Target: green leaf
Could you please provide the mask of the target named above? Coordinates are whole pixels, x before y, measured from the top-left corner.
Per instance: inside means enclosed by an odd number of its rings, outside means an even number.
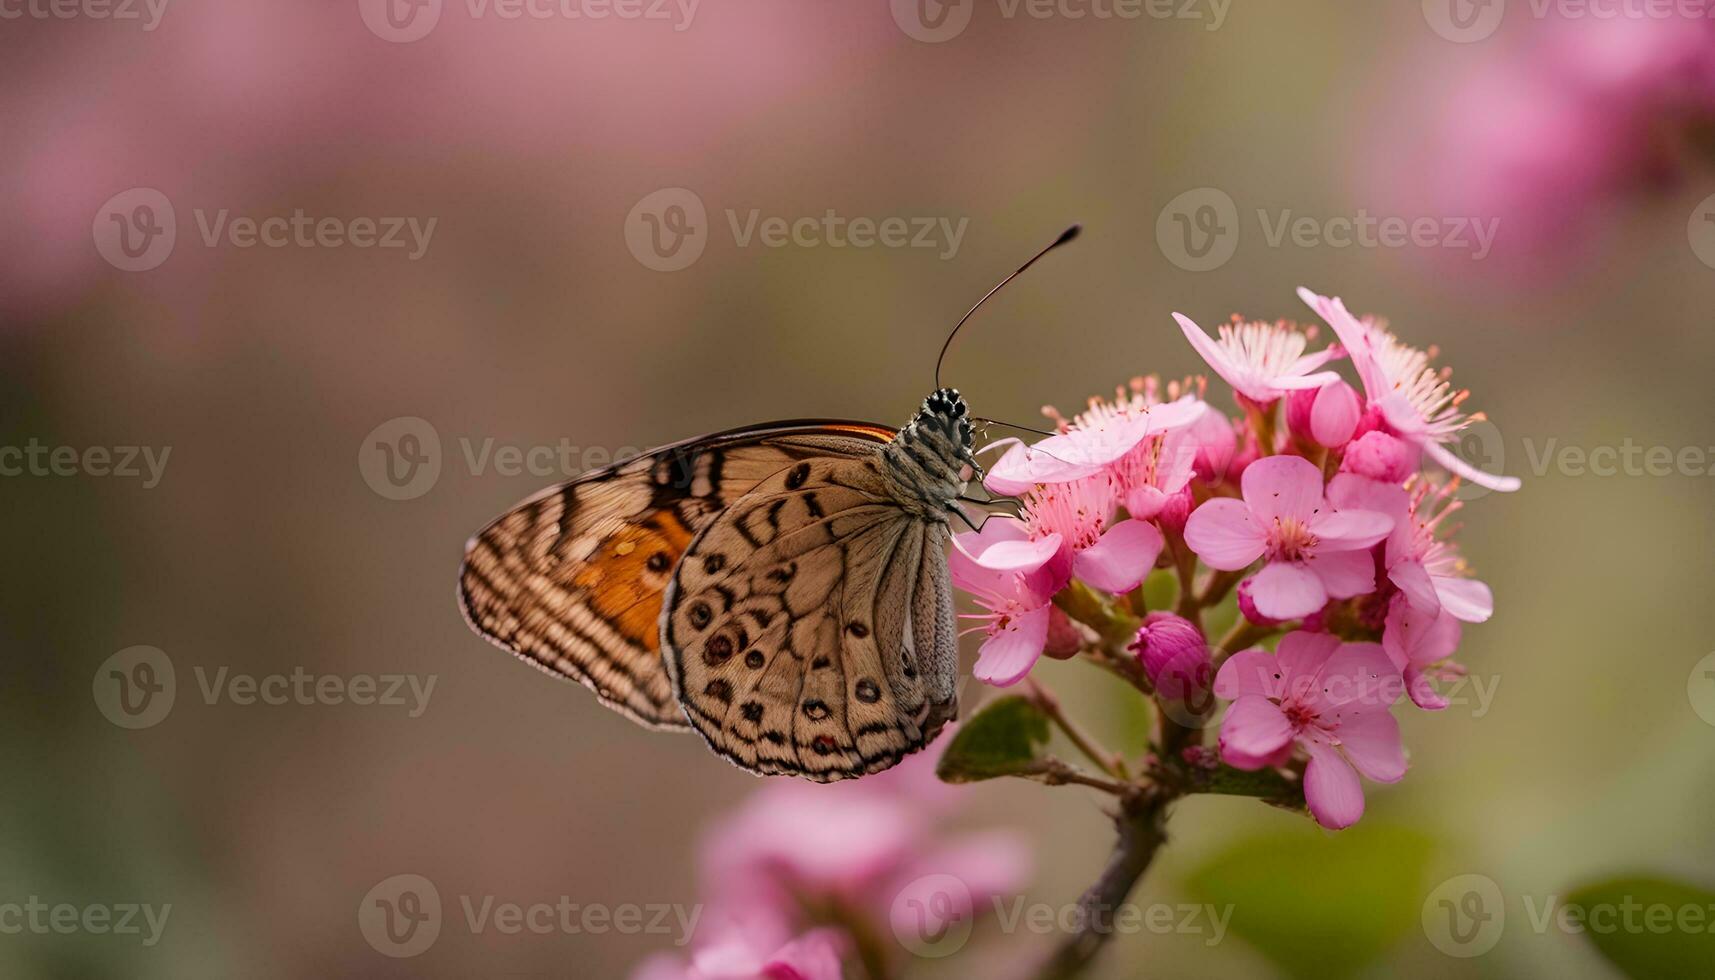
[[[944,782],[961,783],[978,781],[1026,772],[1041,756],[1041,750],[1049,740],[1049,720],[1035,704],[1025,697],[1015,695],[998,698],[983,707],[962,723],[937,764],[937,774]]]
[[[1253,797],[1299,809],[1303,806],[1302,788],[1298,782],[1288,779],[1275,770],[1266,768],[1254,771],[1240,770],[1223,764],[1205,774],[1198,774],[1196,786],[1198,791],[1213,794]]]
[[[1248,838],[1226,849],[1190,876],[1186,887],[1197,899],[1231,913],[1231,929],[1291,977],[1336,978],[1352,976],[1382,956],[1400,939],[1418,927],[1432,840],[1417,831],[1371,822],[1332,835],[1310,826]]]
[[[1667,879],[1644,876],[1631,876],[1588,884],[1569,894],[1564,902],[1570,917],[1585,938],[1620,971],[1631,978],[1675,978],[1708,975],[1715,962],[1715,892]]]

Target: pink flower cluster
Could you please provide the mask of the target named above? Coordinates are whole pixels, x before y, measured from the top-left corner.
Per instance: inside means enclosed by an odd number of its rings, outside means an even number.
[[[641,963],[631,980],[840,980],[843,961],[892,955],[904,949],[892,936],[917,936],[925,924],[909,918],[926,910],[938,916],[969,918],[994,897],[1018,890],[1029,872],[1029,852],[1023,839],[1006,831],[975,832],[950,839],[937,831],[967,790],[938,782],[933,770],[940,750],[934,746],[888,771],[853,781],[822,786],[795,780],[770,780],[735,812],[713,825],[704,840],[701,864],[705,910],[692,938],[689,958],[662,953]],[[934,903],[911,901],[922,882],[945,882],[948,875],[964,884],[965,889],[938,889]],[[885,947],[856,948],[886,936]],[[953,899],[968,903],[962,908],[947,907]]]
[[[975,629],[985,633],[975,676],[1002,687],[1025,677],[1043,653],[1069,657],[1096,640],[1055,602],[1074,582],[1118,597],[1133,592],[1155,568],[1176,569],[1188,589],[1199,561],[1206,570],[1202,593],[1236,583],[1239,607],[1261,636],[1283,633],[1277,653],[1248,649],[1222,663],[1211,687],[1231,703],[1220,733],[1222,760],[1242,769],[1301,765],[1311,813],[1326,827],[1347,827],[1364,811],[1358,773],[1383,783],[1400,779],[1406,765],[1391,707],[1404,696],[1429,711],[1447,706],[1431,682],[1461,670],[1452,660],[1463,623],[1485,621],[1493,611],[1490,590],[1470,576],[1444,520],[1460,506],[1452,493],[1463,479],[1497,491],[1517,490],[1518,480],[1476,470],[1446,448],[1473,419],[1431,352],[1406,345],[1376,319],[1352,315],[1342,301],[1300,289],[1300,297],[1332,328],[1338,343],[1312,351],[1317,330],[1286,322],[1230,322],[1213,338],[1185,316],[1174,315],[1186,337],[1216,375],[1231,385],[1241,414],[1233,420],[1204,401],[1204,380],[1167,384],[1142,378],[1070,420],[1058,417],[1058,433],[1031,445],[1009,440],[984,479],[988,490],[1020,500],[1021,517],[993,516],[978,531],[957,535],[952,578],[984,610]],[[1159,610],[1148,613],[1132,646],[1159,697],[1181,698],[1210,687],[1210,656],[1198,624]],[[1359,386],[1348,384],[1331,366],[1349,358]]]

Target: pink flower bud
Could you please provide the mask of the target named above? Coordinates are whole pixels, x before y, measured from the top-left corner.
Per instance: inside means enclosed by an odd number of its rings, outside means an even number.
[[[1403,483],[1418,467],[1420,450],[1397,438],[1378,430],[1368,432],[1347,445],[1340,470],[1387,483]]]
[[[1345,381],[1336,381],[1317,390],[1309,417],[1309,433],[1319,444],[1331,448],[1338,448],[1350,442],[1357,428],[1362,412],[1362,406],[1357,392]]]
[[[1197,476],[1207,483],[1218,484],[1225,478],[1232,462],[1236,447],[1236,436],[1232,424],[1224,413],[1210,407],[1190,426],[1189,431],[1197,446],[1194,466]]]
[[[1153,612],[1146,617],[1129,649],[1138,654],[1147,674],[1162,697],[1182,699],[1207,689],[1211,682],[1212,664],[1206,641],[1198,628],[1184,618],[1168,612]]]
[[[1060,660],[1070,659],[1082,650],[1085,640],[1079,629],[1059,607],[1051,606],[1049,612],[1049,621],[1044,650],[1045,655]]]
[[[1162,529],[1178,533],[1182,533],[1195,502],[1191,489],[1189,485],[1168,497],[1156,516],[1156,521]]]

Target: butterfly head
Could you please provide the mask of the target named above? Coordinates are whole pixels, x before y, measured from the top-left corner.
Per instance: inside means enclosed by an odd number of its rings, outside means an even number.
[[[975,433],[966,402],[958,390],[953,388],[940,388],[925,398],[913,422],[919,428],[932,428],[966,453],[970,451],[974,443]]]

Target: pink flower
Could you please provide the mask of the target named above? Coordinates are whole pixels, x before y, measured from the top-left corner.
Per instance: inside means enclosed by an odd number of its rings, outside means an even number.
[[[659,976],[700,980],[759,977],[818,979],[837,976],[844,936],[801,932],[831,910],[843,925],[885,933],[889,919],[898,913],[901,898],[925,878],[959,881],[958,896],[969,895],[968,907],[951,911],[969,917],[995,896],[1019,889],[1029,871],[1029,851],[1023,839],[1008,831],[988,831],[949,837],[936,832],[958,790],[939,783],[933,772],[939,752],[934,746],[883,774],[828,786],[795,781],[770,781],[734,812],[711,827],[702,844],[701,872],[709,910],[693,938],[696,950],[688,969]]]
[[[1070,581],[1069,564],[1050,565],[1060,550],[1061,540],[1057,534],[1032,540],[1024,523],[1005,517],[989,517],[978,531],[955,535],[955,547],[948,557],[952,585],[972,595],[986,613],[976,615],[987,635],[972,673],[980,680],[999,686],[1010,686],[1025,677],[1043,653],[1049,631],[1053,596]]]
[[[1370,409],[1375,409],[1386,431],[1418,446],[1447,470],[1492,490],[1507,492],[1519,489],[1519,479],[1488,474],[1462,461],[1444,446],[1473,421],[1483,418],[1479,415],[1467,417],[1458,408],[1469,392],[1452,390],[1445,371],[1430,367],[1431,354],[1403,344],[1394,335],[1372,320],[1358,321],[1338,298],[1327,298],[1300,287],[1299,296],[1332,326],[1360,374]]]
[[[1237,571],[1266,556],[1268,564],[1250,580],[1250,597],[1260,615],[1277,620],[1298,619],[1320,610],[1330,598],[1344,599],[1374,591],[1374,562],[1367,550],[1387,536],[1394,523],[1386,514],[1360,509],[1341,510],[1324,500],[1321,470],[1300,456],[1266,456],[1247,467],[1240,481],[1244,500],[1212,498],[1192,513],[1185,530],[1186,543],[1211,568]]]
[[[805,933],[772,950],[759,949],[754,937],[737,930],[695,953],[688,965],[665,953],[647,960],[632,975],[632,980],[842,980],[841,958],[848,943],[847,937],[836,930],[824,928]]]
[[[1317,388],[1339,378],[1333,371],[1313,372],[1339,354],[1338,349],[1330,348],[1314,354],[1304,354],[1310,335],[1283,321],[1274,323],[1242,322],[1237,318],[1219,328],[1220,340],[1212,339],[1190,319],[1175,312],[1174,317],[1191,344],[1212,369],[1241,395],[1258,404],[1269,405],[1293,390]]]
[[[1037,485],[1068,482],[1094,476],[1117,463],[1147,438],[1190,425],[1204,413],[1208,406],[1191,394],[1165,403],[1140,397],[1135,403],[1126,403],[1122,410],[1092,411],[1067,424],[1066,430],[1029,446],[1016,441],[989,469],[984,481],[985,488],[998,495],[1017,496]]]
[[[1328,497],[1338,505],[1371,509],[1390,514],[1396,521],[1382,554],[1389,586],[1399,593],[1389,598],[1382,645],[1404,676],[1412,702],[1431,711],[1446,707],[1447,701],[1428,683],[1432,675],[1458,674],[1463,669],[1450,661],[1461,636],[1460,622],[1484,622],[1493,614],[1493,595],[1487,585],[1470,577],[1466,564],[1452,543],[1437,535],[1443,520],[1462,505],[1451,497],[1457,480],[1434,491],[1427,482],[1418,483],[1411,491],[1342,473],[1330,483]]]
[[[1365,803],[1358,773],[1378,782],[1394,783],[1404,776],[1406,762],[1397,723],[1388,710],[1399,695],[1397,670],[1379,645],[1367,643],[1342,644],[1336,636],[1298,631],[1283,637],[1276,656],[1257,649],[1240,652],[1223,665],[1215,681],[1216,694],[1233,702],[1223,722],[1219,740],[1224,761],[1240,769],[1255,769],[1286,763],[1296,745],[1309,757],[1304,779],[1305,800],[1318,823],[1333,830],[1350,826],[1363,815]]]

